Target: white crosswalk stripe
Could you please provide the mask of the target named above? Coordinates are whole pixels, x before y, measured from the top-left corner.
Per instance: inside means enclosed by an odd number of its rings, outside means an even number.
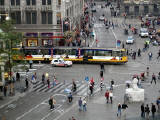
[[[50,93],[49,92],[62,94],[66,94],[65,91],[65,89],[70,89],[71,91],[72,87],[72,83],[66,83],[64,84],[63,82],[59,83],[55,86],[54,87],[51,83],[50,86],[50,87],[49,89],[47,84],[45,85],[43,85],[43,83],[39,81],[37,81],[34,85],[33,83],[32,91],[35,92],[46,92]],[[87,84],[83,83],[76,82],[77,88],[76,92],[74,93],[77,95],[81,96],[85,96],[87,95],[87,91],[88,93],[90,92],[88,87]],[[94,86],[94,93],[98,93],[96,92],[100,91],[100,88],[98,84]]]

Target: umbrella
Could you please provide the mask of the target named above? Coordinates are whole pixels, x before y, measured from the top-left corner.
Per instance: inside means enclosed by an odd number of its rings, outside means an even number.
[[[124,82],[127,84],[129,84],[133,83],[129,80]]]
[[[66,93],[71,93],[71,90],[67,88],[63,91]]]

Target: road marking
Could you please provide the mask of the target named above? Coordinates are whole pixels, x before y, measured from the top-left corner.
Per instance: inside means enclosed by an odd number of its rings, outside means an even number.
[[[117,37],[114,32],[112,28],[111,30],[115,38],[116,42],[116,49],[117,47]]]
[[[39,104],[32,108],[28,111],[24,113],[20,116],[16,118],[16,120],[20,120],[21,119],[25,116],[31,112],[35,109],[39,107],[41,105],[45,103],[45,101],[46,101],[50,98],[48,98],[46,99]],[[59,94],[55,94],[55,95],[52,96],[54,97]],[[61,104],[56,104],[59,105]]]
[[[48,117],[54,112],[59,111],[56,109],[58,109],[63,105],[57,104],[60,106],[58,107],[51,112],[49,113],[40,120],[44,120]]]
[[[55,120],[57,120],[61,117],[66,113],[68,112],[78,104],[76,103],[74,104],[64,112],[54,119]]]

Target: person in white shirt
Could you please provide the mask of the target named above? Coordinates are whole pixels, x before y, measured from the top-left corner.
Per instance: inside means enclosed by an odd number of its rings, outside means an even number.
[[[109,95],[111,103],[112,105],[113,99],[113,93],[114,92],[110,91]]]

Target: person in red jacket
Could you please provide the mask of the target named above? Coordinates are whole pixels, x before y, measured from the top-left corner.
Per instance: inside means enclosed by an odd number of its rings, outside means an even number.
[[[109,91],[107,90],[105,94],[105,96],[108,104],[109,98]]]

